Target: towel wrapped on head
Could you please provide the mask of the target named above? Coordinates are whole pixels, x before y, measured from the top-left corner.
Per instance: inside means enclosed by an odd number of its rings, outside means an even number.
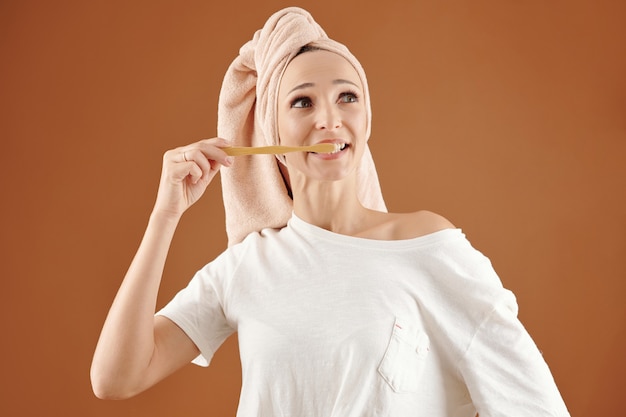
[[[371,130],[371,109],[366,76],[361,65],[345,46],[329,38],[308,12],[296,7],[290,7],[273,14],[262,28],[255,33],[252,39],[241,47],[238,57],[232,62],[225,75],[218,103],[218,136],[231,141],[234,146],[256,146],[275,145],[279,143],[276,112],[278,91],[282,76],[288,64],[304,46],[308,45],[336,53],[347,59],[355,68],[362,82],[367,116],[367,139]],[[293,204],[279,166],[280,162],[274,155],[255,155],[236,159],[231,167],[221,171],[222,188],[229,245],[241,242],[249,233],[266,228],[283,228],[292,214]],[[359,168],[358,198],[365,207],[382,211],[386,210],[371,153],[367,145]]]

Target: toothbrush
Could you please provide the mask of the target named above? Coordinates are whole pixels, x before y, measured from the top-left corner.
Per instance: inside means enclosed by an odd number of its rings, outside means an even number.
[[[221,148],[230,156],[250,155],[257,154],[282,154],[292,152],[304,152],[327,153],[333,153],[339,151],[341,147],[341,145],[333,143],[321,143],[316,145],[306,146],[274,146],[252,147],[235,147],[237,146]]]

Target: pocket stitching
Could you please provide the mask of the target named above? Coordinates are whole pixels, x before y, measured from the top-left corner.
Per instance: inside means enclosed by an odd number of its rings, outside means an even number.
[[[425,361],[428,355],[430,342],[427,334],[423,330],[419,329],[413,334],[408,331],[408,327],[404,325],[405,321],[396,317],[394,324],[393,330],[386,349],[377,371],[394,392],[401,393],[417,392],[419,388],[418,382],[420,378],[419,377],[425,365]],[[415,365],[411,371],[416,373],[407,380],[407,373],[413,365]],[[411,365],[407,363],[410,359]],[[407,338],[407,334],[412,337]]]

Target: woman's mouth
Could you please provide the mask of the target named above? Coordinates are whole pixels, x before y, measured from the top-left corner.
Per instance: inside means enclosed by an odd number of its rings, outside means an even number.
[[[313,152],[311,153],[318,155],[332,155],[337,154],[343,151],[350,146],[347,143],[343,142],[320,142],[323,143],[332,143],[335,145],[335,149],[332,151],[327,153],[323,153]]]

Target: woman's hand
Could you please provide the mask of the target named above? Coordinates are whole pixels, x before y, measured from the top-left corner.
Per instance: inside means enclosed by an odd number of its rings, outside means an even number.
[[[168,151],[164,154],[162,171],[157,198],[154,211],[177,217],[179,217],[202,196],[208,185],[222,166],[229,167],[232,163],[232,159],[221,148],[231,146],[227,140],[219,138],[213,138],[204,140]]]

